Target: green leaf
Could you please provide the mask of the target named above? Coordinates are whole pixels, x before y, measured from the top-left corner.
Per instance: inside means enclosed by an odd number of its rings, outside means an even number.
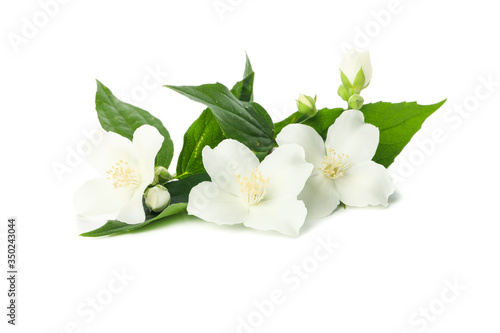
[[[292,114],[285,119],[274,124],[274,131],[275,137],[279,134],[284,127],[290,124],[297,123],[301,123],[300,119],[303,118],[303,114],[298,111],[296,111],[296,112]],[[321,112],[321,110],[317,112]]]
[[[325,108],[319,111],[315,116],[308,119],[303,122],[303,124],[310,126],[316,129],[317,132],[325,139],[328,129],[340,115],[344,111],[342,108],[328,109]]]
[[[444,104],[446,99],[438,103],[430,105],[420,105],[415,102],[405,102],[396,104],[384,102],[365,104],[361,109],[366,122],[378,127],[380,131],[380,138],[379,145],[373,160],[374,161],[386,167],[390,166],[403,149],[409,142],[415,133],[419,130],[426,119]],[[313,117],[306,120],[302,123],[312,127],[325,139],[329,128],[343,111],[340,107],[336,109],[322,109]],[[284,120],[275,124],[275,130],[276,136],[287,124],[299,122],[301,114],[296,112]]]
[[[312,127],[324,138],[326,137],[326,133],[328,129],[334,122],[337,118],[345,109],[340,108],[330,109],[325,108],[320,110],[319,110],[315,116],[309,118],[305,118],[306,120],[302,121],[300,120],[304,118],[303,114],[297,111],[284,120],[279,122],[275,124],[275,134],[277,135],[287,125],[294,123],[301,123]]]
[[[171,204],[182,203],[187,203],[189,194],[192,188],[200,183],[204,181],[210,181],[210,176],[206,173],[199,173],[201,174],[196,174],[176,181],[172,181],[166,184],[165,186],[168,190],[171,196]]]
[[[207,108],[202,113],[198,119],[189,127],[184,136],[184,143],[178,161],[176,170],[178,180],[198,173],[206,172],[203,166],[201,150],[207,145],[213,148],[219,144],[224,139],[224,135],[216,119],[211,110]],[[246,102],[251,101],[253,92],[253,83],[254,73],[247,55],[243,81],[238,82],[231,90],[232,94],[241,101]],[[256,110],[265,116],[269,115],[262,109]],[[269,117],[268,122],[272,122]]]
[[[185,211],[187,207],[187,203],[176,203],[178,204],[173,204],[167,207],[164,211],[153,218],[149,219],[142,223],[134,224],[129,224],[115,220],[109,220],[106,224],[99,228],[89,232],[83,233],[79,236],[90,237],[97,237],[120,233],[129,232],[143,227],[151,223]]]
[[[202,149],[207,145],[213,148],[219,144],[224,138],[222,131],[218,123],[211,110],[207,108],[202,113],[198,119],[194,121],[185,133],[183,147],[179,156],[176,170],[179,180],[194,174],[206,172],[205,171],[202,160]]]
[[[373,160],[374,161],[387,167],[391,165],[395,159],[409,142],[413,136],[421,127],[424,121],[444,104],[446,99],[438,103],[430,105],[420,105],[415,102],[406,102],[394,104],[390,103],[382,102],[364,105],[361,109],[365,117],[365,121],[378,127],[380,131],[380,137],[379,146]]]
[[[254,78],[255,74],[252,68],[248,55],[246,55],[246,64],[244,73],[242,81],[237,82],[231,90],[232,94],[241,101],[249,102],[253,102],[253,88]]]
[[[260,114],[265,121],[267,125],[271,128],[270,135],[271,133],[271,138],[273,137],[274,129],[274,125],[272,119],[265,109],[259,104],[254,102],[241,102],[242,104],[249,113],[258,112],[256,113]]]
[[[273,125],[270,117],[261,106],[253,102],[243,102],[239,100],[222,84],[218,83],[214,84],[207,84],[199,86],[166,86],[169,88],[180,93],[193,100],[199,102],[208,106],[213,113],[219,124],[225,137],[239,141],[255,152],[267,152],[271,150],[274,144]]]
[[[99,120],[104,130],[114,132],[131,140],[136,129],[143,125],[147,124],[155,127],[165,139],[156,157],[155,166],[163,166],[168,168],[173,156],[173,143],[167,130],[163,125],[160,120],[151,115],[149,112],[129,104],[121,101],[113,95],[111,91],[105,86],[101,82],[97,81],[97,90],[95,102]]]

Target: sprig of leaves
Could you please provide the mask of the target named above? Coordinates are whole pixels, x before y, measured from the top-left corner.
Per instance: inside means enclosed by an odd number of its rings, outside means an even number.
[[[210,108],[206,108],[201,114],[199,118],[195,120],[185,133],[184,138],[183,146],[179,156],[176,172],[179,179],[185,178],[196,174],[206,172],[203,166],[201,150],[206,146],[213,148],[219,144],[222,140],[226,138],[217,119]],[[242,80],[236,83],[230,91],[240,102],[251,102],[253,99],[253,84],[255,74],[247,55],[245,69]]]
[[[267,112],[258,104],[254,102],[244,102],[237,99],[227,87],[220,83],[214,84],[207,84],[199,86],[166,86],[169,88],[180,93],[193,100],[208,106],[217,120],[225,138],[235,139],[241,142],[255,152],[267,152],[271,150],[274,144],[273,137],[273,124]]]

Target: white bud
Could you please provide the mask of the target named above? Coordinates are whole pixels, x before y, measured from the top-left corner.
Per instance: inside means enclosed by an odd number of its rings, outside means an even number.
[[[340,70],[348,80],[352,86],[356,86],[360,90],[366,87],[370,83],[372,76],[372,67],[370,59],[369,51],[359,52],[355,48],[351,48],[348,52],[346,52],[340,66]],[[361,69],[364,76],[363,82],[355,82]]]
[[[156,185],[155,187],[150,188],[146,191],[145,198],[145,202],[147,207],[151,210],[155,212],[161,212],[169,205],[171,197],[169,192],[164,186],[160,185]]]

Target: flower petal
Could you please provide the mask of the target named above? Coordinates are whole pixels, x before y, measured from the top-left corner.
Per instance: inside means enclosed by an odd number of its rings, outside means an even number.
[[[319,166],[326,154],[324,141],[321,137],[312,127],[301,124],[291,124],[284,127],[281,132],[277,135],[276,140],[279,145],[290,144],[297,144],[304,148],[306,161],[310,162],[315,166]]]
[[[335,184],[339,193],[340,200],[348,206],[362,207],[370,205],[379,205],[388,206],[388,197],[395,191],[395,184],[387,170],[383,166],[372,161],[362,163],[349,168],[343,176],[335,180]]]
[[[321,218],[330,215],[340,203],[338,191],[337,190],[334,181],[325,177],[321,171],[314,169],[312,173],[298,197],[299,200],[303,200],[307,208],[307,218]]]
[[[230,224],[236,224],[244,222],[248,215],[248,207],[240,197],[225,191],[215,184],[216,183],[206,181],[195,186],[190,192],[189,197],[187,210],[190,215],[196,216],[204,220],[221,225]]]
[[[126,204],[120,211],[116,219],[122,222],[133,224],[138,223],[144,222],[146,216],[144,210],[142,198],[143,198],[144,188],[139,186],[134,192],[131,198]]]
[[[109,181],[104,178],[95,178],[85,183],[76,191],[74,199],[76,213],[78,214],[86,216],[92,216],[115,213],[119,211],[129,200],[133,196],[133,191],[126,188],[115,189],[110,181]]]
[[[304,223],[307,212],[304,203],[293,196],[289,196],[287,197],[282,197],[272,200],[265,200],[254,206],[250,207],[248,219],[244,223],[245,226],[256,229],[265,231],[270,230],[274,230],[289,236],[294,236],[298,235],[300,229]]]
[[[133,136],[133,144],[135,148],[139,166],[139,172],[141,176],[141,181],[147,185],[151,184],[154,178],[155,158],[162,145],[164,138],[155,127],[148,125],[144,125],[136,129]]]
[[[329,128],[325,145],[327,149],[332,148],[339,154],[343,153],[349,155],[349,160],[352,164],[369,161],[372,159],[377,149],[379,141],[379,132],[378,128],[370,124],[365,124],[362,112],[357,110],[346,110],[336,120],[334,124]]]
[[[134,146],[130,140],[113,132],[107,132],[103,134],[103,139],[101,144],[97,145],[87,158],[88,163],[98,172],[102,175],[106,175],[106,171],[110,170],[111,167],[121,160],[126,161],[130,167],[137,170],[139,166]]]
[[[207,146],[202,150],[203,164],[212,181],[222,189],[236,195],[240,194],[239,186],[235,176],[238,175],[247,176],[253,170],[259,167],[259,163],[258,159],[252,151],[240,142],[230,139],[225,139],[218,146],[213,149]]]
[[[286,144],[279,147],[266,157],[260,165],[259,169],[264,179],[269,178],[269,181],[264,200],[271,200],[283,196],[290,196],[297,197],[303,188],[306,181],[310,175],[313,168],[312,164],[306,162],[304,149],[300,146],[295,144]]]
[[[368,85],[371,81],[373,69],[372,68],[369,51],[359,52],[359,60],[361,64],[362,70],[363,68],[363,73],[365,77],[365,82],[364,87],[368,86]]]

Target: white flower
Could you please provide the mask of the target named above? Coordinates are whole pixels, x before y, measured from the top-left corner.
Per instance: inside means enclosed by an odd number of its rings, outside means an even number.
[[[342,113],[328,130],[326,142],[324,142],[318,133],[311,127],[299,124],[292,124],[285,127],[276,138],[279,145],[298,144],[302,146],[306,153],[306,160],[316,166],[298,198],[304,201],[308,210],[308,217],[317,218],[331,214],[341,201],[346,205],[360,207],[370,205],[388,205],[388,197],[395,191],[395,185],[386,168],[381,165],[371,161],[376,151],[379,141],[379,129],[372,125],[364,123],[364,116],[359,110],[349,110]]]
[[[170,202],[171,197],[168,189],[161,185],[157,185],[151,188],[146,191],[145,198],[145,203],[147,207],[151,210],[155,212],[161,212],[167,207]]]
[[[118,213],[117,220],[128,223],[139,223],[145,221],[145,215],[142,202],[144,191],[154,178],[155,159],[164,139],[157,129],[148,125],[143,125],[135,131],[132,142],[126,138],[112,132],[105,133],[102,143],[88,156],[88,161],[96,171],[100,173],[102,177],[93,179],[84,184],[75,194],[75,206],[78,214],[88,216]]]
[[[355,79],[362,68],[365,79],[364,83],[358,88],[361,89],[366,87],[370,83],[372,76],[372,66],[370,60],[370,56],[368,51],[362,52],[357,51],[355,48],[351,48],[348,52],[346,52],[340,66],[340,70],[346,77],[352,85],[354,85]]]
[[[207,146],[202,150],[203,164],[212,181],[202,182],[191,190],[187,209],[188,213],[202,219],[222,225],[243,223],[245,226],[261,230],[275,230],[287,235],[297,235],[300,228],[303,224],[307,213],[304,203],[297,198],[311,172],[313,166],[305,161],[305,152],[299,145],[284,145],[275,150],[260,163],[254,153],[248,148],[236,140],[223,140],[214,150]]]

